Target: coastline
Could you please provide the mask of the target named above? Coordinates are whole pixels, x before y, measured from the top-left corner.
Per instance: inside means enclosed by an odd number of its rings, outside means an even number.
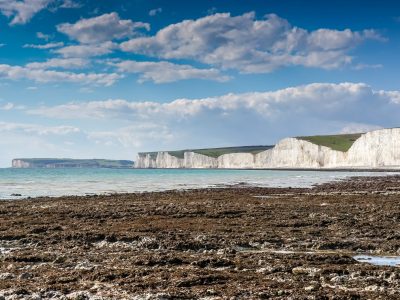
[[[341,172],[394,172],[400,172],[400,167],[392,168],[136,168],[136,167],[132,169],[141,170],[238,170],[253,171],[251,170],[258,171],[262,170],[271,171],[306,171],[323,172],[325,171],[330,172],[334,171]]]
[[[84,169],[0,169],[0,199],[14,199],[33,198],[43,196],[56,197],[68,195],[84,196],[89,195],[112,195],[118,193],[128,193],[173,190],[186,190],[204,188],[232,187],[238,184],[250,187],[310,187],[314,185],[355,176],[385,176],[399,173],[393,172],[362,172],[328,171],[274,170],[254,170],[202,169],[135,169],[125,170],[97,169],[86,168]]]
[[[73,196],[52,198],[44,197],[21,200],[0,201],[1,222],[0,227],[0,297],[18,299],[115,299],[220,299],[235,298],[260,299],[267,298],[342,297],[399,299],[400,269],[396,267],[380,266],[357,262],[352,256],[359,254],[400,256],[400,199],[400,176],[381,177],[358,177],[308,188],[270,188],[244,187],[180,190],[109,195]]]

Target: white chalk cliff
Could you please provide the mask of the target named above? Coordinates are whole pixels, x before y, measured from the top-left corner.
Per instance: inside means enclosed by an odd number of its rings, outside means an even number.
[[[338,151],[297,138],[285,138],[279,142],[271,149],[260,152],[256,154],[248,153],[239,153],[225,154],[215,158],[189,151],[184,153],[184,158],[179,158],[171,155],[167,152],[158,152],[157,155],[143,154],[138,155],[135,165],[136,168],[235,168],[239,169],[244,168],[288,168],[311,169],[338,169],[342,168],[351,169],[400,169],[400,128],[393,128],[372,131],[361,135],[353,144],[347,152]]]

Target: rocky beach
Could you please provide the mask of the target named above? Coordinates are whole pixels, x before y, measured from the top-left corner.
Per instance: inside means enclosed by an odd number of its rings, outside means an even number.
[[[400,176],[381,177],[357,177],[347,180],[319,185],[313,188],[258,188],[241,185],[229,188],[207,189],[80,197],[38,198],[0,202],[0,299],[318,299],[400,299],[400,268],[390,261],[400,255]],[[382,265],[374,265],[374,256],[387,258]],[[356,259],[356,255],[369,255],[373,258]]]

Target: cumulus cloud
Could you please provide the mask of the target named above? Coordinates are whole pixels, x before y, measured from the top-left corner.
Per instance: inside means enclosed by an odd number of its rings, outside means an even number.
[[[41,33],[43,32],[37,32],[36,34],[37,38],[47,41],[51,38],[51,36],[47,34]]]
[[[76,40],[82,43],[97,43],[114,40],[115,39],[121,39],[133,36],[137,30],[142,29],[150,30],[150,26],[148,23],[138,22],[134,22],[131,20],[121,20],[118,14],[114,12],[96,17],[87,19],[83,19],[73,24],[68,23],[64,23],[57,26],[57,30],[62,33],[68,35],[70,39]]]
[[[138,124],[133,124],[129,126],[120,128],[116,130],[110,131],[96,131],[88,132],[87,135],[89,139],[94,141],[98,144],[109,145],[114,145],[116,144],[121,145],[126,148],[137,148],[141,147],[145,143],[157,141],[158,143],[171,140],[175,137],[168,127],[164,125],[160,125],[152,123],[142,123]]]
[[[353,67],[356,70],[374,69],[378,69],[383,68],[383,65],[381,64],[358,64]]]
[[[107,42],[96,45],[77,45],[67,46],[53,51],[56,53],[68,58],[73,57],[83,57],[81,58],[90,57],[101,56],[109,54],[115,49],[118,47],[116,43],[110,42]]]
[[[10,18],[12,18],[10,24],[11,25],[24,24],[30,21],[33,16],[39,12],[47,7],[54,0],[0,0],[0,10],[2,14]]]
[[[39,44],[26,44],[22,47],[27,48],[44,49],[49,49],[63,47],[64,45],[64,43],[62,42],[53,42],[55,43]]]
[[[381,126],[390,126],[397,123],[397,116],[400,111],[400,91],[376,91],[366,84],[360,83],[343,83],[339,84],[319,83],[306,85],[267,92],[255,92],[240,94],[227,94],[222,96],[197,99],[178,99],[168,102],[162,103],[154,101],[131,102],[123,99],[113,99],[102,101],[96,101],[71,103],[50,107],[40,107],[31,110],[27,113],[55,118],[68,118],[77,119],[84,118],[107,119],[113,118],[121,120],[153,120],[157,122],[175,123],[196,120],[207,120],[213,118],[215,122],[223,122],[227,120],[235,120],[234,125],[255,122],[260,124],[273,123],[282,123],[282,128],[291,128],[293,122],[299,121],[298,127],[311,122],[316,122],[321,126],[330,122],[335,126],[337,132],[347,125],[355,123],[370,124]],[[228,125],[220,123],[219,127]],[[359,114],[361,108],[363,113]]]
[[[195,68],[189,65],[174,64],[166,61],[156,62],[143,62],[129,60],[116,63],[109,63],[117,68],[119,72],[128,73],[140,73],[139,82],[152,81],[156,83],[165,83],[189,79],[198,79],[213,80],[223,82],[229,80],[229,76],[224,76],[220,74],[219,70],[213,68],[209,69],[203,69]]]
[[[245,73],[259,73],[270,72],[278,68],[286,66],[302,66],[328,69],[340,67],[353,61],[348,52],[366,39],[384,40],[375,30],[354,31],[347,29],[343,30],[321,29],[310,31],[291,25],[288,21],[273,14],[267,15],[261,20],[257,20],[254,13],[248,13],[238,16],[232,16],[228,13],[218,13],[195,20],[186,20],[166,27],[158,31],[156,35],[148,37],[138,37],[122,43],[120,48],[124,51],[142,54],[167,59],[192,59],[204,63],[228,69],[237,69]]]
[[[90,117],[101,118],[106,117],[137,116],[145,118],[153,116],[175,117],[188,117],[211,111],[226,112],[241,110],[251,110],[268,118],[272,118],[280,113],[307,111],[309,113],[313,111],[321,113],[331,113],[345,108],[354,102],[360,102],[364,96],[373,97],[380,96],[382,92],[375,92],[367,85],[360,83],[347,83],[335,84],[316,83],[269,92],[255,92],[240,94],[227,94],[222,96],[197,99],[177,99],[173,101],[164,103],[147,101],[141,102],[131,102],[121,99],[112,99],[104,101],[95,101],[80,103],[70,103],[53,107],[44,107],[31,112],[51,117],[72,118]]]
[[[389,99],[391,103],[400,104],[400,91],[389,91],[381,90],[377,92],[378,95],[384,99]]]
[[[195,99],[178,99],[166,102],[152,101],[129,101],[122,99],[112,99],[101,101],[75,102],[52,106],[40,106],[25,111],[29,114],[58,119],[67,119],[80,122],[84,119],[97,125],[102,124],[107,130],[91,135],[92,139],[104,144],[110,142],[116,147],[121,143],[117,137],[126,136],[125,144],[141,150],[168,149],[255,144],[271,144],[284,137],[314,134],[332,134],[346,132],[364,131],[381,127],[398,127],[398,116],[400,112],[400,91],[377,91],[365,83],[314,83],[306,85],[265,92],[253,92]],[[118,127],[108,128],[109,124],[120,124],[125,128],[129,124],[156,124],[174,136],[170,140],[155,139],[140,146],[133,141],[129,142],[128,133],[120,133]],[[132,139],[140,135],[137,130]],[[143,129],[143,136],[144,141],[146,129]],[[160,146],[160,140],[166,143]]]
[[[159,8],[153,9],[149,11],[149,16],[155,16],[160,13],[162,12],[162,8],[161,7]]]
[[[6,111],[14,109],[15,105],[12,103],[8,102],[8,103],[1,105],[0,106],[0,110],[4,110]]]
[[[20,123],[16,123],[0,122],[0,132],[15,132],[31,134],[42,135],[66,135],[70,134],[79,133],[80,129],[76,127],[70,126],[45,126],[34,124]]]
[[[349,123],[339,132],[342,134],[362,133],[366,132],[379,129],[380,129],[384,128],[381,126],[369,124],[355,123]]]
[[[63,0],[60,6],[58,7],[66,9],[73,9],[80,8],[84,5],[83,4],[77,1],[69,0]]]
[[[54,58],[43,62],[36,62],[28,63],[25,67],[32,69],[51,69],[55,68],[70,69],[79,69],[87,67],[89,64],[89,60],[80,58]]]
[[[59,71],[42,69],[37,69],[24,66],[15,66],[4,64],[0,64],[0,78],[4,78],[12,80],[16,80],[25,79],[32,80],[38,82],[44,83],[51,82],[69,82],[85,84],[93,84],[100,85],[109,86],[115,83],[122,76],[115,73],[76,73]]]

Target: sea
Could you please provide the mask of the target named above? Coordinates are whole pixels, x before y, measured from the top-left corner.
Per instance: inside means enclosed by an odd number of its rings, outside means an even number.
[[[53,197],[59,196],[127,193],[153,191],[161,191],[177,189],[213,188],[240,185],[267,187],[310,187],[314,185],[332,181],[342,180],[352,176],[382,176],[392,174],[388,172],[356,172],[334,171],[297,171],[275,170],[238,170],[204,169],[113,169],[91,168],[32,169],[5,168],[0,170],[0,199],[18,199],[32,197],[48,196]]]

